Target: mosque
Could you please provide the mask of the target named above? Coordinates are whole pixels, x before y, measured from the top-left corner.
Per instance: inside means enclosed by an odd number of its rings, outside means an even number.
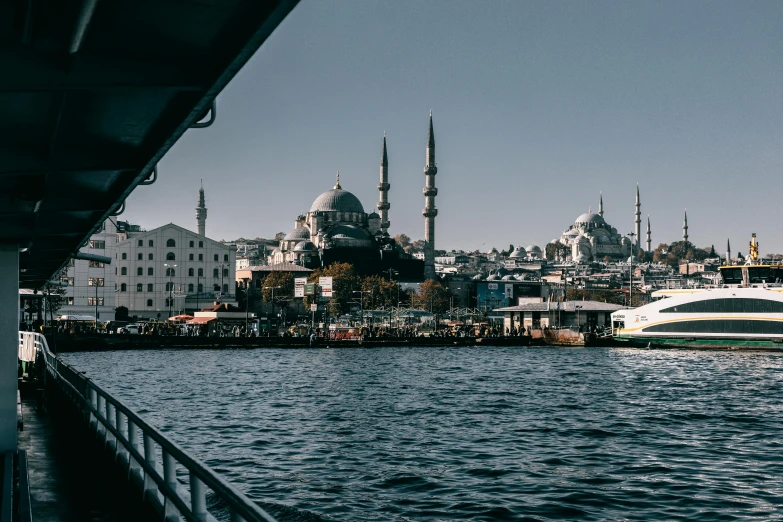
[[[313,202],[308,213],[297,216],[292,230],[284,237],[268,259],[269,265],[286,262],[314,269],[327,266],[336,262],[349,262],[362,274],[388,274],[390,270],[397,273],[395,280],[422,281],[427,274],[427,260],[416,259],[405,252],[387,232],[390,225],[388,214],[390,206],[388,195],[391,186],[388,181],[388,158],[385,134],[381,154],[378,212],[366,213],[362,204],[356,196],[341,186],[338,172],[334,187],[318,196]],[[434,179],[434,136],[431,114],[427,150],[427,166],[424,173],[428,178],[425,194],[430,199],[425,210],[425,232],[431,231],[429,246],[434,252],[434,216],[438,213],[434,208]],[[434,275],[434,254],[432,260],[432,272]]]

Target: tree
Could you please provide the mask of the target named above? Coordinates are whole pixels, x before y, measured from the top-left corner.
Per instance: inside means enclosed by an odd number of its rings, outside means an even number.
[[[281,241],[282,241],[286,234],[283,232],[277,232],[274,237],[274,241],[280,242]]]
[[[399,293],[398,287],[396,283],[389,281],[378,275],[372,275],[361,279],[361,290],[364,292],[369,292],[369,294],[363,294],[365,301],[365,309],[369,306],[375,309],[382,307],[388,307],[396,305]]]
[[[411,244],[411,248],[410,252],[413,253],[417,252],[421,252],[423,251],[426,244],[424,240],[418,239],[420,240],[416,240]]]
[[[124,306],[119,306],[115,308],[115,320],[120,321],[130,321],[129,313],[129,309]]]
[[[276,302],[280,297],[292,297],[294,292],[294,276],[289,272],[278,272],[272,271],[262,281],[262,298],[264,302],[272,302],[272,294]]]
[[[437,281],[427,280],[419,285],[418,292],[413,295],[413,306],[419,309],[428,310],[433,313],[445,313],[449,308],[452,295],[447,288]]]
[[[395,235],[394,239],[397,244],[404,249],[412,244],[409,236],[405,234],[400,234],[396,236]]]
[[[355,272],[353,265],[346,263],[334,263],[324,268],[316,270],[310,274],[309,281],[317,283],[320,277],[332,277],[332,288],[333,296],[329,301],[329,313],[333,315],[340,315],[349,312],[354,295],[352,291],[360,289],[360,281]],[[311,303],[308,298],[305,302],[305,307]]]
[[[551,261],[560,260],[564,260],[568,255],[569,247],[565,244],[558,242],[553,243],[548,243],[545,247],[545,258]]]

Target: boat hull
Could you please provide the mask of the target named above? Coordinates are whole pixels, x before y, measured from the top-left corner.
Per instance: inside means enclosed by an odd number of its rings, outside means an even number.
[[[669,338],[637,336],[633,337],[615,337],[614,341],[617,346],[648,347],[655,348],[712,349],[751,350],[776,350],[783,351],[783,343],[773,339],[709,338]]]

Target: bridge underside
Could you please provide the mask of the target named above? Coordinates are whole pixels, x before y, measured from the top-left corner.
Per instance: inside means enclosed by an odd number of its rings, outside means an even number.
[[[179,0],[32,0],[0,1],[0,244],[20,246],[20,287],[40,288],[90,236],[93,230],[118,208],[138,183],[150,177],[157,162],[191,125],[207,116],[213,99],[296,5],[297,0]]]

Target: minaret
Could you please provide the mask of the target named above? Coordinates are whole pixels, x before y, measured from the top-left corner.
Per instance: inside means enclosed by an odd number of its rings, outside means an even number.
[[[640,249],[641,235],[641,223],[640,200],[640,196],[638,182],[636,187],[635,220],[635,229],[636,247],[637,253]]]
[[[647,220],[646,241],[646,248],[648,253],[652,252],[651,245],[651,229],[649,215]]]
[[[604,214],[604,212],[602,194],[602,192],[599,197],[599,208],[598,213],[602,218]]]
[[[380,197],[377,207],[379,211],[381,221],[380,226],[384,236],[388,236],[388,230],[390,223],[388,216],[388,211],[390,207],[388,200],[388,192],[390,189],[390,185],[388,182],[388,164],[386,140],[386,133],[384,132],[381,161],[380,164],[380,182],[378,186]]]
[[[684,215],[683,234],[682,238],[685,243],[689,242],[688,241],[688,229],[687,212],[687,208]]]
[[[727,239],[726,262],[726,264],[729,265],[731,264],[731,252],[730,241],[731,240]]]
[[[435,185],[435,176],[437,172],[437,168],[435,164],[435,142],[432,119],[432,111],[430,111],[430,116],[428,138],[426,152],[426,162],[424,170],[426,178],[426,183],[423,192],[425,196],[425,208],[422,213],[425,218],[424,272],[425,279],[432,280],[436,279],[434,256],[435,244],[435,218],[438,212],[435,206],[435,197],[438,191]]]
[[[205,236],[205,227],[207,215],[207,209],[205,205],[205,196],[202,181],[202,185],[199,191],[199,197],[198,204],[196,208],[196,214],[198,234],[204,236]]]

